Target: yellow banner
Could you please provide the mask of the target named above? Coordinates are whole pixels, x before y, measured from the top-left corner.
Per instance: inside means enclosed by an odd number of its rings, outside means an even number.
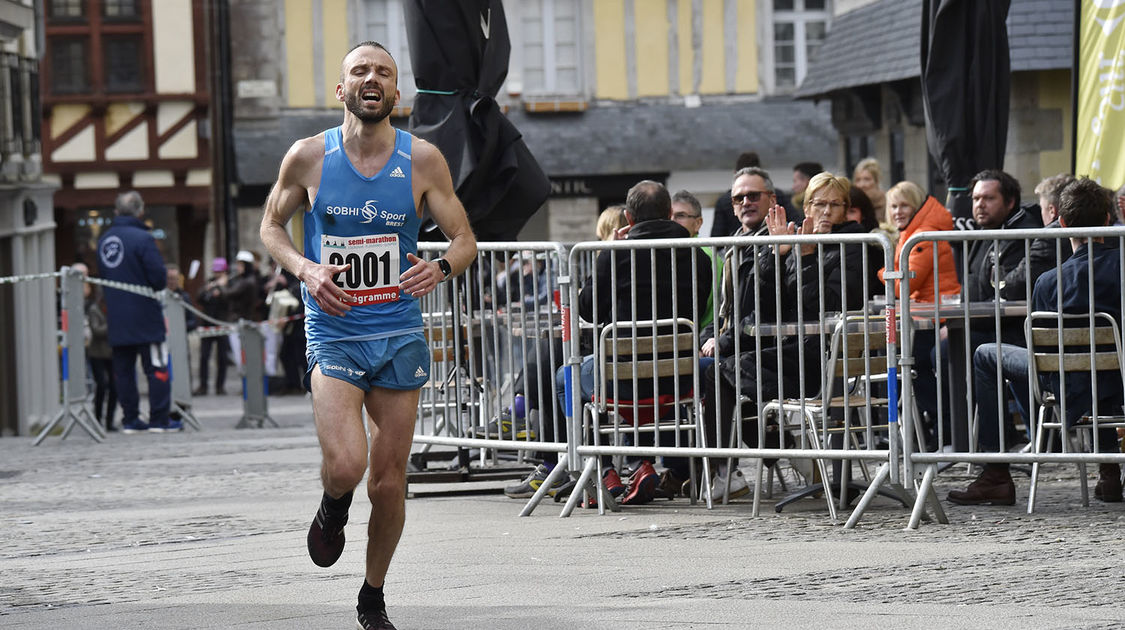
[[[1076,142],[1076,175],[1087,175],[1107,187],[1116,189],[1125,183],[1125,77],[1125,0],[1081,0],[1078,71],[1078,122]]]

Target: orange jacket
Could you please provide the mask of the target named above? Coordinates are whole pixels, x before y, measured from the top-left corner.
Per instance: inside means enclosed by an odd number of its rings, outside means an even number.
[[[936,243],[938,254],[937,258],[938,292],[942,296],[959,294],[961,288],[956,273],[954,256],[949,241],[924,241],[915,246],[909,254],[908,265],[914,275],[910,280],[910,299],[917,302],[935,302],[934,287],[934,265],[932,248]],[[895,252],[894,263],[897,267],[903,245],[916,232],[953,230],[953,222],[949,212],[935,197],[929,196],[923,205],[899,236]],[[896,297],[900,297],[899,281],[894,284]],[[884,269],[878,272],[880,281],[884,279]]]

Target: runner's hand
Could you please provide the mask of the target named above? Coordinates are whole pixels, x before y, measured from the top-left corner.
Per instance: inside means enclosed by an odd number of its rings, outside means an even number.
[[[417,298],[432,292],[440,282],[445,278],[437,262],[428,262],[411,253],[407,253],[407,259],[413,265],[400,275],[400,290],[404,293]]]
[[[310,263],[301,279],[305,284],[309,294],[316,302],[322,311],[330,315],[343,316],[350,310],[349,304],[356,301],[334,282],[334,277],[338,274],[349,270],[351,265],[338,265]]]

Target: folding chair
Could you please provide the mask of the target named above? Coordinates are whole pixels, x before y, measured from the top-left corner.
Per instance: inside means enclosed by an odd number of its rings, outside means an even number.
[[[812,449],[818,449],[834,435],[839,435],[857,450],[874,441],[874,431],[886,431],[887,423],[875,423],[877,409],[889,414],[890,399],[872,394],[872,385],[888,379],[886,324],[882,315],[848,315],[840,318],[833,327],[821,393],[812,397],[771,401],[764,406],[763,413],[776,412],[784,429],[791,428],[804,431]],[[832,520],[836,520],[836,506],[829,483],[828,467],[822,458],[816,462],[822,480],[774,504],[779,513],[788,503],[823,490]],[[902,496],[881,488],[879,493],[907,504]],[[866,488],[849,482],[848,487],[860,492]],[[861,469],[866,480],[870,481],[870,474],[865,465]],[[856,412],[861,413],[861,421],[857,423],[852,420]],[[798,415],[801,421],[795,423],[790,420]],[[841,388],[841,394],[836,393],[837,386]]]
[[[1104,410],[1083,409],[1084,415],[1068,427],[1065,418],[1067,408],[1080,401],[1066,401],[1065,392],[1050,391],[1049,387],[1061,388],[1066,376],[1082,374],[1096,385],[1098,372],[1117,372],[1125,384],[1125,362],[1120,331],[1117,323],[1109,313],[1077,314],[1037,311],[1029,314],[1025,321],[1025,334],[1030,354],[1029,365],[1033,404],[1037,407],[1035,433],[1033,437],[1035,454],[1044,452],[1044,444],[1049,443],[1045,431],[1062,433],[1061,445],[1064,453],[1077,451],[1071,433],[1089,431],[1089,444],[1094,445],[1094,437],[1100,428],[1125,428],[1125,417],[1100,413]],[[1031,484],[1027,510],[1030,515],[1034,511],[1040,463],[1035,461],[1032,466]],[[1085,464],[1080,462],[1078,466],[1080,474],[1083,506],[1089,506],[1088,482]],[[1051,374],[1057,375],[1057,381],[1050,385],[1044,377]]]
[[[455,411],[478,413],[485,397],[484,381],[475,375],[472,366],[472,347],[468,340],[469,332],[465,326],[456,326],[454,314],[448,313],[424,316],[425,323],[424,334],[431,348],[432,369],[431,378],[423,388],[421,409],[435,414],[440,410],[447,416]]]
[[[600,445],[602,436],[609,436],[616,446],[625,434],[651,433],[656,444],[660,432],[687,433],[691,442],[702,441],[702,403],[695,394],[699,386],[698,363],[698,339],[694,322],[684,318],[610,323],[601,330],[595,353],[595,376],[593,398],[583,406],[583,428],[587,435],[592,433],[595,445]],[[697,499],[694,462],[690,467],[691,501]],[[599,494],[608,495],[605,491],[598,476]],[[709,479],[707,462],[704,457],[704,475]]]

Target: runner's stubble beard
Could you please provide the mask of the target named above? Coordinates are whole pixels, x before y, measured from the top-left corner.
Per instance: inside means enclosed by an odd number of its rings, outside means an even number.
[[[394,105],[393,99],[387,99],[384,93],[379,109],[374,112],[365,111],[360,93],[358,92],[346,95],[345,102],[346,108],[364,124],[372,124],[379,123],[388,116],[393,109]]]

